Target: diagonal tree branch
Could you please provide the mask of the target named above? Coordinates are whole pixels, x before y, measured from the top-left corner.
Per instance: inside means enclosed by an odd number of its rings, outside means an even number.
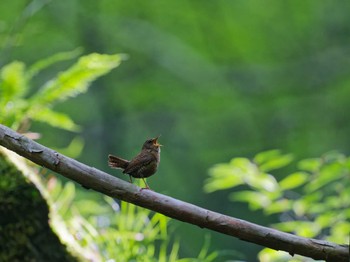
[[[175,219],[212,230],[244,240],[277,250],[282,250],[287,252],[292,255],[297,254],[319,260],[334,261],[349,261],[349,246],[340,245],[326,241],[306,238],[283,232],[231,217],[215,212],[148,190],[142,190],[138,187],[99,170],[81,163],[56,152],[35,142],[24,136],[15,132],[7,127],[0,125],[0,144],[39,165],[43,166],[64,176],[86,187],[115,198],[141,206]]]

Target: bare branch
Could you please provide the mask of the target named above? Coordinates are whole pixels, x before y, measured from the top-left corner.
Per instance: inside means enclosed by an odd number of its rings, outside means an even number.
[[[319,260],[334,261],[349,261],[349,247],[344,245],[340,245],[322,240],[310,239],[283,232],[217,213],[155,192],[150,190],[142,190],[138,187],[99,170],[81,163],[56,152],[37,143],[22,135],[17,133],[0,124],[0,144],[37,164],[52,170],[86,187],[102,193],[109,196],[161,213],[169,217],[198,226],[202,228],[206,228],[250,242],[254,243],[277,250],[282,250],[287,252],[292,255],[297,254]]]

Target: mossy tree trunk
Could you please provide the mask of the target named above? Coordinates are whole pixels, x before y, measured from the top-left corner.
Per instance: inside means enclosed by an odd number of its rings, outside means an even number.
[[[47,202],[38,189],[16,166],[6,155],[6,153],[0,150],[0,261],[78,261],[67,250],[65,246],[60,241],[56,234],[52,230],[49,224],[49,210]]]

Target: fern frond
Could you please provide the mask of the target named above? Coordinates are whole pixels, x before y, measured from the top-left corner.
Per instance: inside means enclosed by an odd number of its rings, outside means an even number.
[[[25,65],[23,62],[16,61],[4,66],[0,71],[0,105],[5,106],[9,102],[14,100],[17,98],[21,98],[26,93],[27,89],[27,83],[25,77]]]
[[[76,58],[77,57],[82,54],[83,49],[81,48],[75,48],[77,49],[71,51],[65,52],[61,52],[53,55],[49,57],[38,61],[28,68],[26,76],[28,80],[30,79],[41,71],[54,64],[58,62],[64,61]]]
[[[97,78],[107,73],[119,65],[122,59],[121,55],[105,55],[95,53],[81,57],[75,65],[63,72],[43,86],[41,90],[30,99],[31,103],[38,104],[42,106],[48,106],[56,102],[65,100],[87,91],[87,89],[91,82]]]
[[[74,123],[74,121],[67,115],[62,113],[56,112],[48,108],[39,108],[41,109],[35,112],[32,111],[33,114],[28,116],[33,120],[34,120],[46,123],[54,127],[56,127],[70,131],[79,131],[80,127]]]

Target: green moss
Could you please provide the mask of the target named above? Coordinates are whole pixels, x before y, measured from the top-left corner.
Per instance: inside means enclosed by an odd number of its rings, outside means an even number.
[[[10,160],[8,160],[4,153],[0,151],[0,236],[0,261],[74,261],[78,260],[71,255],[53,232],[49,225],[49,211],[48,204],[34,184],[29,181],[15,166]]]

